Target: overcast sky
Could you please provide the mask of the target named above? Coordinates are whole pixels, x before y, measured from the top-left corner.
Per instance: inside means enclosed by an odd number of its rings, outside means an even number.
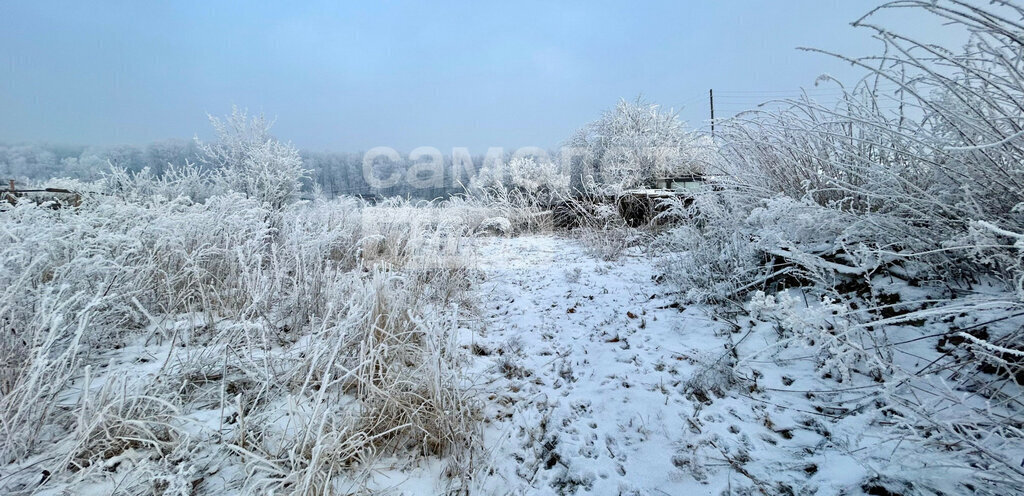
[[[693,127],[703,126],[708,116],[707,89],[715,88],[718,116],[741,109],[768,95],[785,95],[803,87],[813,88],[815,78],[825,72],[847,80],[857,74],[847,65],[821,55],[798,52],[796,46],[816,46],[855,55],[873,54],[880,47],[867,31],[848,25],[878,2],[849,0],[768,0],[697,2],[359,2],[283,2],[265,7],[262,2],[68,2],[0,0],[0,141],[44,141],[83,144],[139,143],[209,134],[206,113],[225,114],[233,104],[276,118],[275,134],[303,148],[349,152],[387,145],[405,151],[417,146],[467,146],[476,154],[491,146],[554,146],[620,99],[643,95],[649,100],[678,110]],[[815,89],[825,98],[834,90]]]

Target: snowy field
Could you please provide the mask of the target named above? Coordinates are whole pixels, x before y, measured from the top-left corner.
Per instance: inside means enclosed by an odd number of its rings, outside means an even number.
[[[169,147],[96,149],[58,145],[0,147],[0,163],[12,177],[0,199],[0,495],[534,495],[745,495],[924,496],[1021,494],[1024,483],[1024,30],[1024,6],[998,0],[894,0],[853,23],[884,46],[874,56],[831,54],[864,72],[852,82],[821,74],[813,83],[836,97],[824,103],[808,91],[712,122],[710,133],[687,126],[676,111],[644,100],[622,100],[560,141],[561,150],[491,148],[484,157],[420,147],[408,154],[308,154],[271,134],[272,119],[236,108],[224,118],[210,117],[214,139]],[[918,38],[917,21],[958,31],[960,37]],[[907,35],[884,14],[916,13]]]
[[[282,210],[231,196],[196,204],[181,200],[137,204],[106,198],[72,211],[23,204],[3,212],[4,321],[11,338],[3,341],[4,466],[0,467],[0,487],[7,494],[838,494],[958,494],[1001,485],[1015,476],[1024,446],[1018,434],[1022,388],[1009,371],[1017,350],[994,344],[1019,331],[1024,320],[1014,295],[993,281],[953,287],[880,274],[847,289],[841,305],[813,285],[750,294],[741,303],[693,301],[690,281],[702,270],[690,260],[701,251],[661,251],[677,232],[613,227],[492,235],[514,222],[487,215],[495,209],[458,202],[417,207],[398,201],[372,207],[351,200],[291,205]],[[986,369],[964,361],[982,355],[1006,366]]]

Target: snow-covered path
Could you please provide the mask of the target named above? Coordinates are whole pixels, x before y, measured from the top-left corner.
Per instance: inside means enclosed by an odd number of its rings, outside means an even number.
[[[541,236],[506,239],[483,239],[479,248],[480,264],[486,275],[480,297],[485,323],[484,331],[471,337],[470,347],[474,356],[473,370],[487,379],[477,387],[489,391],[485,443],[492,451],[495,473],[488,476],[488,489],[496,493],[517,492],[556,494],[591,491],[596,494],[678,494],[709,489],[682,470],[686,464],[684,434],[691,432],[693,408],[679,387],[696,370],[695,358],[722,349],[714,330],[724,328],[699,309],[679,308],[664,296],[665,287],[654,282],[656,273],[647,258],[628,255],[610,263],[588,256],[576,240]]]
[[[459,338],[472,355],[468,367],[485,404],[485,441],[491,470],[480,478],[473,494],[831,494],[908,494],[906,479],[953,494],[964,490],[939,451],[900,441],[875,420],[877,415],[859,407],[865,389],[879,386],[867,375],[838,389],[836,381],[820,374],[808,348],[797,343],[779,348],[777,324],[737,314],[732,323],[714,319],[708,307],[672,305],[671,287],[656,282],[659,272],[651,258],[638,252],[607,262],[592,258],[578,240],[548,236],[477,239],[478,265],[486,275],[477,290],[483,325]],[[922,343],[918,352],[924,354],[935,344]],[[733,357],[745,357],[739,367]]]

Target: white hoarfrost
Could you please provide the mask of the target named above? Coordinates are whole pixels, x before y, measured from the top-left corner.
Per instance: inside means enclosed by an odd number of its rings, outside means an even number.
[[[513,234],[513,227],[511,221],[504,217],[492,217],[484,220],[480,225],[477,232],[483,233],[507,236]]]

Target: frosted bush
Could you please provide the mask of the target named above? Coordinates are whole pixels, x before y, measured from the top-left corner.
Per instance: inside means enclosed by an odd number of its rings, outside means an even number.
[[[298,150],[290,144],[280,142],[269,134],[271,125],[262,115],[251,119],[244,111],[234,108],[232,114],[223,119],[209,116],[218,140],[207,144],[196,139],[200,163],[168,164],[157,173],[148,167],[133,171],[112,162],[109,171],[102,176],[103,191],[134,201],[146,201],[156,198],[170,201],[182,196],[194,202],[202,202],[214,196],[235,192],[259,202],[265,202],[276,210],[298,199],[303,180],[308,178],[309,171],[303,168]]]
[[[505,164],[499,161],[484,168],[470,181],[469,190],[481,198],[509,204],[519,208],[548,207],[554,202],[565,198],[568,193],[569,177],[553,163],[549,161],[539,161],[530,155],[526,157],[513,157]]]
[[[931,266],[932,271],[970,278],[972,273],[991,271],[993,258],[978,259],[966,239],[972,222],[983,221],[1017,233],[1024,230],[1023,218],[1012,210],[1024,200],[1024,153],[1019,102],[1024,100],[1024,68],[1018,55],[1021,49],[1020,6],[1001,2],[986,7],[964,3],[908,0],[886,4],[854,24],[874,32],[887,48],[881,55],[859,58],[836,55],[866,70],[866,77],[853,87],[839,86],[844,96],[835,106],[822,105],[809,98],[782,102],[768,110],[749,112],[721,124],[723,159],[717,163],[739,190],[755,199],[782,193],[795,199],[809,200],[840,215],[853,216],[879,256],[909,258]],[[969,34],[971,40],[964,46],[951,47],[901,35],[899,30],[875,25],[876,11],[910,7]],[[880,92],[879,84],[897,87],[893,92]],[[986,252],[1009,248],[988,246]]]
[[[137,172],[133,172],[121,167],[113,166],[102,177],[98,183],[99,187],[90,185],[81,191],[95,191],[116,195],[122,198],[137,201],[163,200],[168,201],[181,197],[193,202],[202,202],[214,196],[227,193],[225,186],[217,182],[211,174],[200,166],[188,162],[183,165],[168,164],[163,170],[162,175],[157,176],[147,167]]]
[[[533,157],[514,157],[509,161],[508,168],[511,185],[521,190],[524,194],[534,198],[540,203],[549,203],[560,198],[564,198],[568,191],[569,178],[559,170],[555,164],[550,162],[539,162]]]
[[[478,232],[506,236],[513,233],[513,229],[511,221],[503,217],[493,217],[485,220],[479,225]]]
[[[768,273],[769,268],[764,263],[764,257],[753,237],[753,231],[742,216],[743,212],[730,202],[728,198],[710,194],[697,196],[691,206],[684,208],[680,203],[674,207],[675,213],[685,217],[692,217],[692,222],[677,226],[660,235],[655,241],[653,247],[654,251],[661,254],[659,263],[667,282],[679,288],[684,300],[698,302],[740,302],[743,291],[749,289]]]
[[[676,228],[659,240],[672,252],[664,266],[666,278],[692,299],[736,301],[753,320],[772,323],[778,337],[738,361],[740,373],[767,356],[788,361],[811,359],[818,376],[821,412],[838,422],[855,417],[882,427],[899,445],[864,465],[889,464],[902,445],[937,447],[951,466],[978,475],[970,489],[998,495],[1024,480],[1019,458],[1021,433],[1019,426],[1024,336],[1018,323],[1024,309],[1021,246],[1024,193],[1024,139],[1020,102],[1024,100],[1024,66],[1021,58],[1024,8],[1011,2],[977,3],[954,1],[905,0],[886,3],[855,22],[885,44],[883,52],[863,58],[835,55],[865,70],[866,76],[854,85],[842,85],[824,75],[817,84],[837,84],[839,103],[826,105],[808,96],[770,104],[715,124],[719,156],[710,162],[722,191],[694,202],[695,225]],[[970,36],[965,46],[948,46],[947,39],[934,42],[874,23],[887,9],[913,9]],[[914,490],[929,492],[929,483],[949,476],[930,460],[917,466]],[[902,471],[915,463],[902,458],[896,466]]]
[[[706,140],[699,140],[696,134],[689,132],[675,113],[638,99],[634,103],[622,100],[613,109],[606,112],[597,120],[577,131],[565,144],[573,150],[572,163],[562,165],[569,170],[574,193],[592,193],[615,192],[638,187],[653,187],[655,179],[660,177],[699,173],[704,170],[709,146]]]
[[[549,162],[537,162],[533,157],[515,157],[506,165],[500,162],[490,164],[473,177],[468,188],[469,195],[464,198],[455,197],[445,202],[448,207],[461,207],[450,210],[457,215],[467,207],[488,216],[480,219],[500,217],[510,220],[513,230],[526,231],[550,230],[551,218],[545,212],[553,206],[566,199],[568,178],[556,169],[555,165]]]
[[[217,141],[210,143],[197,142],[201,162],[213,170],[214,177],[228,189],[278,208],[298,197],[302,180],[307,177],[309,172],[303,168],[301,158],[297,149],[289,143],[282,143],[270,135],[271,123],[261,116],[250,119],[245,111],[233,107],[232,114],[223,119],[210,116],[210,121],[217,136]]]
[[[760,262],[760,254],[750,240],[739,233],[729,235],[724,233],[708,236],[691,226],[684,226],[675,229],[667,235],[671,237],[672,254],[662,264],[667,280],[681,289],[686,300],[697,302],[720,302],[734,300],[741,291],[754,282],[763,271]]]

